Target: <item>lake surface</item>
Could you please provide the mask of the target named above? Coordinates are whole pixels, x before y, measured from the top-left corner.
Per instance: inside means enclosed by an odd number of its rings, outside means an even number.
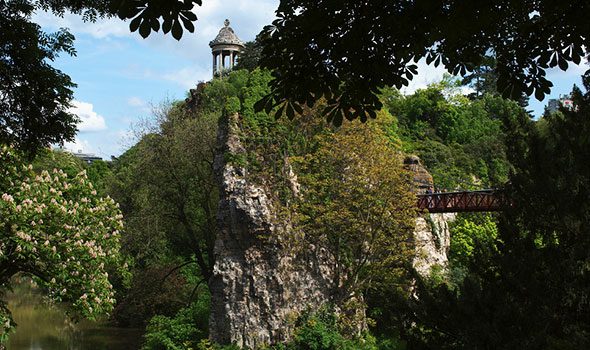
[[[8,306],[17,325],[16,332],[12,333],[7,344],[7,350],[132,350],[141,348],[142,330],[112,327],[107,322],[100,322],[82,321],[76,324],[67,318],[63,309],[55,305],[47,305],[29,282],[23,282],[15,288],[13,292],[7,295]]]

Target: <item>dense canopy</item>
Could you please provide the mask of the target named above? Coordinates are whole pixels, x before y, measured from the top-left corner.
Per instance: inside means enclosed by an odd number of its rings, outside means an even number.
[[[344,117],[348,119],[375,117],[374,110],[381,107],[377,94],[380,88],[387,86],[403,87],[417,74],[417,63],[421,58],[436,65],[442,65],[454,74],[466,74],[482,64],[485,55],[493,54],[497,61],[498,89],[505,97],[520,98],[523,92],[542,100],[553,85],[546,77],[546,69],[556,66],[565,71],[571,63],[579,64],[587,53],[590,37],[590,25],[587,19],[590,12],[590,5],[587,1],[515,0],[466,2],[453,0],[439,1],[426,0],[408,1],[282,0],[277,11],[278,18],[265,31],[262,65],[274,71],[273,91],[263,102],[267,108],[288,102],[287,115],[292,116],[291,109],[305,103],[310,104],[324,96],[330,104],[324,113],[337,125]]]

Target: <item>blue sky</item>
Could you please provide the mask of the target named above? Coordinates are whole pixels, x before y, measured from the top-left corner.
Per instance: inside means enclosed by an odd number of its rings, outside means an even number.
[[[211,53],[208,44],[217,34],[227,17],[237,35],[244,41],[253,40],[262,27],[272,22],[279,0],[205,0],[202,7],[194,8],[198,18],[195,33],[185,33],[181,41],[176,41],[169,35],[154,33],[144,40],[136,33],[129,33],[128,23],[115,19],[102,20],[95,23],[84,23],[78,16],[66,15],[62,18],[44,13],[37,14],[34,19],[47,31],[54,31],[61,27],[67,27],[76,36],[77,57],[62,55],[53,65],[70,76],[76,84],[73,110],[82,120],[75,142],[66,144],[67,149],[95,154],[106,159],[123,153],[135,141],[130,130],[151,115],[151,107],[167,100],[184,99],[188,90],[201,81],[209,80],[211,76]],[[567,73],[556,70],[548,73],[548,77],[555,85],[551,97],[568,93],[574,83],[580,84],[580,75],[587,67],[572,67]],[[418,76],[402,92],[409,93],[430,83],[440,80],[445,70],[427,66],[421,62]],[[537,116],[541,114],[546,101],[541,102],[531,99],[530,107]]]

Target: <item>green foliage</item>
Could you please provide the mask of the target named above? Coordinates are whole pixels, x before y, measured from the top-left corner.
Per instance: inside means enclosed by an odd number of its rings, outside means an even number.
[[[125,251],[133,257],[138,267],[142,268],[154,264],[172,264],[194,260],[203,278],[208,280],[214,264],[213,247],[216,231],[215,215],[218,202],[216,184],[213,178],[213,161],[218,119],[221,114],[221,110],[216,113],[204,110],[194,113],[186,111],[181,104],[159,111],[157,131],[143,136],[140,142],[115,162],[113,171],[114,177],[109,192],[121,203],[127,225],[126,234],[124,238]],[[216,103],[216,92],[206,97]],[[223,108],[223,103],[219,103],[219,109]]]
[[[112,0],[105,1],[101,0],[82,1],[72,0],[61,1],[46,0],[9,0],[0,2],[0,27],[4,29],[0,36],[0,128],[0,143],[13,145],[31,154],[50,144],[73,140],[79,119],[67,111],[73,96],[72,88],[76,87],[69,76],[49,65],[63,52],[75,56],[75,50],[73,46],[74,37],[68,30],[63,28],[54,33],[44,33],[39,26],[31,21],[35,12],[43,10],[62,16],[68,11],[82,16],[83,21],[94,21],[98,18],[117,16],[123,20],[131,19],[129,26],[132,32],[137,31],[144,38],[154,31],[170,32],[175,39],[180,40],[185,29],[192,33],[197,16],[192,12],[193,5],[201,5],[201,0],[185,1],[152,0],[136,1]]]
[[[69,152],[58,150],[41,149],[37,153],[32,163],[34,171],[39,172],[44,170],[51,171],[55,168],[63,170],[69,177],[73,177],[85,169],[89,180],[93,185],[99,195],[107,196],[106,188],[111,176],[111,170],[107,162],[100,160],[95,161],[90,164],[87,164]]]
[[[504,142],[505,137],[501,120],[519,112],[520,108],[517,104],[492,95],[486,95],[473,102],[458,94],[456,87],[457,81],[447,80],[438,84],[434,84],[423,90],[418,90],[412,95],[405,97],[384,89],[382,98],[390,112],[397,117],[397,128],[403,143],[404,151],[417,154],[432,174],[436,186],[442,189],[494,187],[502,185],[507,181],[510,165],[507,159]]]
[[[301,199],[295,203],[293,210],[300,215],[299,222],[307,240],[325,248],[335,259],[336,278],[333,282],[335,299],[337,306],[352,295],[357,295],[361,289],[375,287],[374,282],[388,283],[403,276],[413,253],[413,247],[408,243],[414,226],[415,210],[415,198],[411,191],[409,175],[403,171],[400,156],[377,123],[366,124],[350,123],[335,132],[325,131],[317,136],[317,145],[314,151],[293,160],[303,190]],[[381,119],[386,124],[387,119],[384,115]]]
[[[477,246],[485,247],[483,246],[493,247],[498,236],[498,231],[496,223],[490,215],[481,215],[475,220],[471,220],[464,215],[454,220],[450,226],[451,236],[449,254],[449,258],[451,265],[467,266],[473,257],[474,251]]]
[[[257,36],[256,40],[252,41],[246,42],[243,50],[241,51],[237,65],[236,64],[235,69],[245,69],[249,71],[252,71],[259,67],[259,63],[262,50],[262,45],[259,37]]]
[[[307,313],[298,319],[296,328],[292,339],[289,343],[275,347],[277,350],[281,349],[290,350],[378,350],[376,339],[367,334],[361,337],[353,339],[348,335],[342,333],[339,324],[338,316],[334,312],[327,309],[323,309],[313,313]]]
[[[227,101],[232,99],[234,97],[240,97],[242,91],[246,85],[249,77],[248,71],[242,70],[235,70],[230,72],[227,76],[222,79],[214,79],[208,82],[202,94],[201,112],[208,113],[221,113],[226,105]],[[230,102],[230,106],[235,106],[235,102]]]
[[[153,316],[160,315],[163,317],[172,317],[182,308],[186,305],[189,298],[189,289],[188,280],[177,271],[173,270],[174,266],[153,267],[151,266],[144,269],[136,269],[129,287],[120,299],[113,312],[113,318],[119,326],[128,327],[144,327]]]
[[[88,175],[89,180],[92,182],[95,188],[99,194],[106,194],[109,180],[112,175],[112,171],[108,163],[104,161],[100,160],[95,160],[90,164],[86,166],[86,170]]]
[[[152,318],[146,329],[145,340],[142,350],[171,350],[202,349],[213,348],[205,340],[207,336],[207,332],[210,297],[206,288],[201,288],[199,296],[190,306],[182,309],[173,317],[156,316]]]
[[[22,160],[19,153],[10,147],[2,146],[0,157],[2,165],[0,176],[0,191],[3,195],[0,204],[0,289],[10,288],[11,277],[18,273],[32,275],[47,292],[48,297],[53,300],[71,302],[74,310],[85,317],[90,318],[109,313],[112,309],[115,301],[107,269],[115,268],[125,277],[123,260],[119,252],[120,246],[119,241],[123,223],[118,206],[110,197],[99,197],[83,171],[71,178],[61,170],[35,172],[32,165],[26,165]],[[3,323],[3,328],[11,328],[11,323]],[[8,316],[3,312],[2,319],[6,322]]]
[[[321,113],[337,125],[345,119],[365,119],[374,117],[373,111],[381,109],[382,105],[377,96],[379,89],[389,86],[407,86],[417,73],[417,62],[423,59],[429,64],[441,65],[454,75],[464,75],[485,63],[485,53],[494,53],[496,60],[497,89],[505,97],[520,99],[522,92],[541,100],[550,92],[552,84],[547,77],[547,69],[555,66],[565,71],[571,63],[579,64],[588,53],[587,39],[590,35],[585,14],[590,13],[590,5],[586,3],[570,3],[564,8],[562,3],[553,0],[485,2],[471,3],[452,1],[361,2],[321,0],[282,0],[277,11],[277,20],[263,31],[263,51],[260,66],[274,71],[271,93],[265,100],[266,105],[275,106],[287,101],[298,106],[311,105],[325,97],[330,106]]]
[[[486,54],[481,59],[481,63],[473,69],[470,73],[463,75],[462,84],[470,87],[474,91],[467,96],[472,99],[476,99],[481,98],[486,95],[494,95],[498,96],[502,94],[502,92],[498,90],[498,84],[497,61],[495,56]],[[528,104],[529,98],[526,92],[523,91],[520,97],[515,99],[521,107],[525,108]]]
[[[239,98],[235,96],[228,97],[225,106],[225,112],[228,114],[232,114],[237,113],[239,112],[241,107]]]
[[[23,1],[10,0],[0,2],[0,26],[3,30],[0,36],[0,105],[0,143],[12,145],[31,154],[48,144],[73,140],[76,130],[77,117],[66,111],[73,96],[72,88],[76,86],[67,75],[49,65],[60,53],[75,54],[73,47],[73,36],[66,29],[50,34],[42,32],[39,26],[29,21],[35,10],[33,1]]]
[[[206,323],[206,319],[192,320],[192,326],[186,317],[187,311],[177,311],[192,299],[191,291],[195,285],[200,286],[210,278],[215,261],[213,251],[217,230],[216,218],[218,201],[217,186],[213,172],[218,123],[222,113],[241,108],[236,95],[242,83],[243,74],[236,72],[221,80],[215,80],[205,86],[199,97],[200,102],[195,111],[188,111],[183,104],[176,103],[155,111],[155,124],[141,138],[137,144],[112,163],[112,175],[108,180],[108,192],[120,201],[122,210],[125,215],[126,229],[123,239],[123,251],[134,260],[133,279],[130,287],[121,286],[118,292],[124,295],[114,314],[116,322],[125,325],[144,325],[153,315],[159,315],[151,323],[162,325],[168,322],[184,324],[175,336],[174,326],[166,330],[165,336],[171,338],[161,343],[183,347],[182,343],[174,343],[185,331],[190,333],[194,327],[206,336],[206,329],[195,322]],[[165,335],[154,333],[150,344],[160,344],[156,340]],[[189,275],[179,268],[183,266],[194,271]]]
[[[470,94],[470,97],[475,98],[483,97],[486,94],[491,94],[493,95],[498,94],[497,87],[497,82],[498,78],[494,70],[496,67],[496,58],[490,55],[486,55],[482,58],[480,66],[475,67],[473,71],[465,75],[462,80],[462,84],[468,86],[474,90],[474,92]]]
[[[70,177],[74,177],[85,169],[84,163],[72,154],[68,152],[57,150],[42,149],[38,152],[33,160],[33,170],[38,173],[44,170],[51,171],[55,168],[60,169]]]
[[[419,348],[435,347],[442,349],[511,349],[516,348],[539,349],[575,349],[587,347],[590,342],[589,265],[588,252],[590,245],[588,226],[590,219],[589,187],[590,169],[586,160],[590,141],[590,94],[584,95],[576,88],[573,94],[577,109],[545,116],[542,122],[532,122],[524,112],[514,114],[504,119],[509,139],[508,151],[514,170],[507,192],[513,203],[512,208],[501,215],[497,230],[498,239],[492,244],[474,244],[471,250],[469,241],[456,242],[462,244],[455,250],[463,254],[456,256],[467,268],[459,286],[450,287],[446,285],[430,286],[419,280],[416,290],[418,298],[406,322],[416,322],[410,330],[413,345]],[[492,226],[458,222],[459,226],[479,235],[487,231],[493,232]]]

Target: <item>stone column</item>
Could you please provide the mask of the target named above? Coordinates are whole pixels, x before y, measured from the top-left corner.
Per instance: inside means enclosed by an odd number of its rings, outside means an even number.
[[[215,76],[215,74],[217,67],[217,56],[215,52],[212,53],[213,61],[213,76]]]
[[[233,69],[234,63],[234,51],[230,51],[230,69]]]

